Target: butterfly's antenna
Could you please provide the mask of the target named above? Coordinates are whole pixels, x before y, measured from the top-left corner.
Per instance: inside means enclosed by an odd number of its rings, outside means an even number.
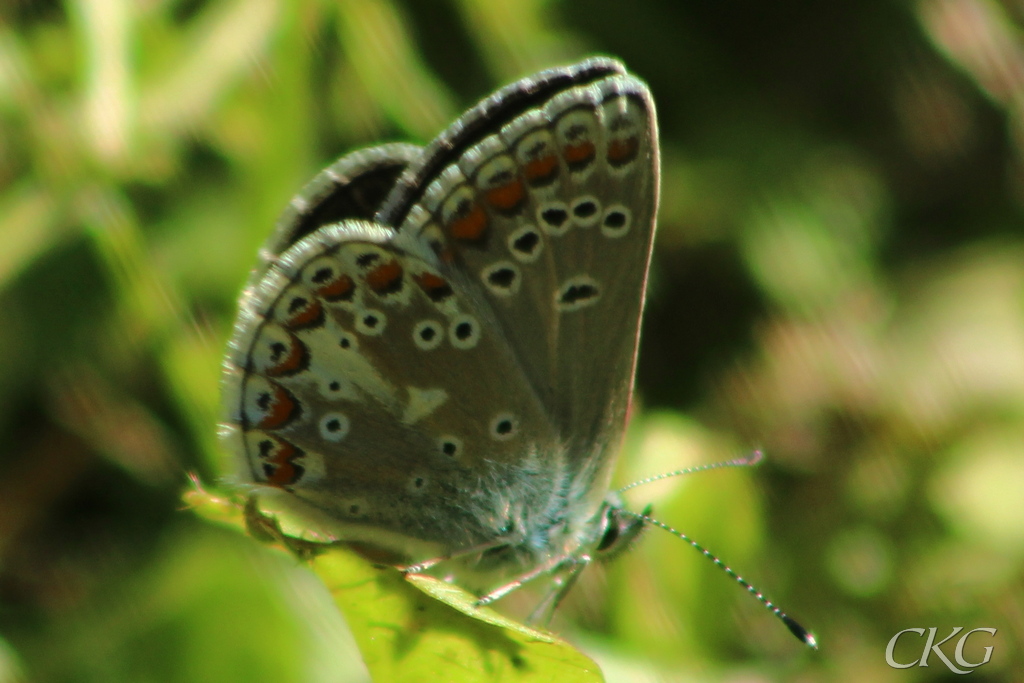
[[[763,458],[762,450],[754,450],[751,454],[731,460],[686,468],[673,471],[649,477],[636,481],[618,489],[618,493],[643,485],[664,479],[699,472],[728,467],[744,467],[757,465]]]
[[[622,513],[641,519],[647,523],[660,528],[676,536],[686,542],[712,562],[744,588],[772,613],[783,622],[791,633],[805,644],[816,650],[818,646],[815,636],[779,608],[740,575],[705,548],[683,533],[645,513],[638,513],[622,509]],[[724,463],[713,467],[728,465],[730,463]]]

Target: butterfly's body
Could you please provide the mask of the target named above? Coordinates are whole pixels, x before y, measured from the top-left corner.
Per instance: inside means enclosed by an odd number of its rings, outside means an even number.
[[[658,190],[658,146],[653,104],[645,86],[610,59],[591,59],[569,68],[551,70],[503,89],[464,115],[428,147],[386,146],[347,156],[319,176],[291,205],[268,244],[244,294],[225,366],[225,440],[240,457],[239,480],[266,504],[296,513],[324,539],[347,542],[381,561],[424,569],[440,560],[478,591],[580,566],[618,530],[639,525],[616,514],[620,503],[607,490],[629,407]]]

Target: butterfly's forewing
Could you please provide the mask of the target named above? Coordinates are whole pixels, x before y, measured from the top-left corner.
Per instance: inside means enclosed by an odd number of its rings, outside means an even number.
[[[395,143],[364,149],[343,156],[315,176],[290,203],[278,221],[273,233],[262,246],[260,254],[261,265],[253,273],[249,283],[256,284],[266,271],[267,266],[274,261],[289,247],[321,227],[346,219],[369,219],[374,216],[402,173],[422,155],[422,148],[410,144]]]
[[[404,173],[378,216],[388,220],[404,215],[400,232],[420,235],[451,270],[466,274],[487,302],[531,386],[543,402],[567,451],[567,464],[575,487],[587,490],[595,504],[604,497],[609,464],[619,443],[632,386],[640,316],[651,247],[658,189],[658,145],[653,103],[646,87],[611,59],[592,59],[570,68],[550,71],[507,88],[465,114]],[[407,210],[400,203],[417,198]]]
[[[645,85],[631,78],[620,78],[593,85],[584,96],[585,106],[574,105],[556,123],[555,142],[561,149],[567,175],[552,199],[537,208],[537,220],[544,230],[556,233],[564,210],[571,225],[564,245],[555,249],[557,280],[548,292],[560,321],[553,349],[555,410],[578,468],[596,475],[588,484],[595,500],[603,499],[609,482],[612,459],[617,454],[632,393],[640,323],[653,238],[658,191],[658,146],[653,104]]]
[[[597,81],[609,76],[623,75],[627,72],[620,62],[609,58],[593,57],[571,66],[546,70],[502,88],[466,112],[427,146],[420,157],[405,169],[376,215],[377,222],[388,225],[397,225],[403,222],[410,209],[422,196],[429,183],[446,166],[459,157],[470,147],[520,114],[543,106],[553,97],[566,89]]]

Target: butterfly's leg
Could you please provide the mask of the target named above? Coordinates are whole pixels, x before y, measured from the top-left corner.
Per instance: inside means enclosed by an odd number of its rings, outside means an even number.
[[[590,562],[590,558],[579,558],[572,561],[571,565],[554,579],[555,585],[532,612],[527,619],[527,624],[534,625],[545,625],[549,623],[557,607],[575,584],[582,571]]]
[[[558,556],[543,564],[482,596],[477,600],[476,605],[481,606],[490,604],[519,588],[525,584],[543,575],[559,571],[562,567],[578,563],[582,566],[590,562],[590,557],[585,555],[578,558],[567,558],[563,556]]]
[[[432,558],[409,565],[395,567],[404,574],[419,574],[443,562],[485,552],[492,549],[508,545],[518,545],[522,540],[520,536],[504,536],[494,540],[460,549]]]

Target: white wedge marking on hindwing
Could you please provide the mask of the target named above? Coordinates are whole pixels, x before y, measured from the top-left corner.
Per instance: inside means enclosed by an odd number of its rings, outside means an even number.
[[[421,389],[411,386],[407,388],[409,398],[402,419],[403,424],[411,425],[428,416],[445,403],[448,399],[448,394],[445,390],[438,388]]]

